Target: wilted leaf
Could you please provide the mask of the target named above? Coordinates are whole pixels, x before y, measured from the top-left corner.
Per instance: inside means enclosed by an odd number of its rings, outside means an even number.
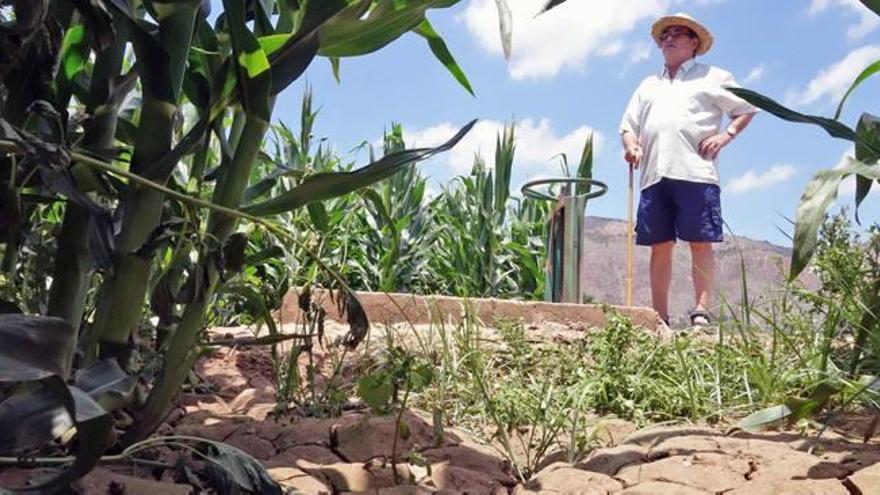
[[[0,403],[0,453],[7,455],[17,454],[38,447],[60,436],[76,424],[78,431],[80,423],[85,423],[109,416],[105,410],[84,391],[74,387],[68,387],[56,377],[51,382],[45,379],[46,386],[14,395]],[[81,438],[83,444],[89,443],[92,439]],[[106,445],[100,449],[99,456],[103,453]],[[101,438],[95,438],[95,442],[101,442]]]
[[[791,414],[790,408],[785,405],[778,405],[757,411],[748,416],[739,422],[738,426],[744,430],[749,431],[759,430],[788,418]]]
[[[77,372],[74,379],[74,386],[82,390],[98,403],[106,411],[113,411],[127,404],[131,398],[137,381],[136,376],[130,376],[120,367],[115,359],[109,359],[100,362],[89,368]]]
[[[499,29],[503,51],[505,58],[509,60],[512,54],[512,35],[513,27],[512,14],[506,0],[496,0],[496,4],[499,18]]]
[[[11,455],[39,447],[58,437],[73,426],[73,421],[60,400],[53,392],[45,388],[41,388],[33,391],[12,395],[0,404],[0,455]]]
[[[369,329],[369,322],[366,314],[360,302],[354,294],[346,290],[340,296],[338,301],[340,313],[345,314],[347,322],[349,325],[349,330],[344,337],[343,342],[346,347],[352,349],[358,346],[361,341],[365,338]]]
[[[61,318],[15,314],[0,314],[0,382],[40,380],[52,375],[57,375],[65,379],[69,376],[74,350],[76,334],[72,326]]]
[[[238,232],[229,236],[224,243],[222,250],[225,275],[234,274],[240,273],[244,268],[245,264],[245,252],[248,242],[247,234]]]
[[[63,403],[68,415],[75,418],[76,434],[76,449],[74,462],[57,476],[35,487],[28,488],[36,493],[53,493],[57,490],[67,486],[87,473],[99,462],[101,457],[112,442],[113,424],[112,416],[102,409],[89,395],[75,387],[67,387],[61,379],[56,376],[43,380],[44,385]]]
[[[279,495],[283,493],[280,487],[266,471],[259,461],[242,451],[229,445],[218,442],[206,441],[206,455],[205,474],[214,489],[221,495],[237,495],[243,492],[254,494]]]

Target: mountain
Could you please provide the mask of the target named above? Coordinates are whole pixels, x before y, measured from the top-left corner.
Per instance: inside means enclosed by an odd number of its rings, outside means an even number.
[[[792,249],[744,237],[725,234],[725,242],[715,245],[716,265],[716,293],[713,299],[713,313],[717,316],[722,300],[738,309],[742,301],[741,254],[745,267],[749,301],[756,302],[764,301],[783,286]],[[586,245],[582,247],[586,265],[582,277],[583,293],[594,300],[616,304],[624,304],[626,287],[626,222],[618,219],[588,216],[585,225]],[[679,241],[675,249],[669,307],[672,322],[685,320],[688,310],[694,306],[690,253],[687,243]],[[651,307],[649,276],[650,247],[635,246],[634,259],[633,305]],[[816,286],[815,277],[808,273],[801,280],[808,286]]]

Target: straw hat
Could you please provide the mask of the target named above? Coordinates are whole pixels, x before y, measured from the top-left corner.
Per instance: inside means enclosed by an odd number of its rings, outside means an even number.
[[[696,55],[702,55],[709,51],[714,41],[713,37],[707,28],[698,22],[688,14],[682,13],[677,13],[673,15],[664,16],[655,21],[651,28],[651,34],[655,41],[660,45],[660,36],[664,30],[671,26],[683,26],[688,28],[695,32],[700,42]]]

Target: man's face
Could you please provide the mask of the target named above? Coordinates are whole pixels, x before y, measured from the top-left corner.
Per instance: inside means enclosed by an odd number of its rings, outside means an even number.
[[[686,27],[682,26],[670,26],[663,31],[660,38],[659,46],[662,51],[667,64],[679,64],[693,57],[699,45],[699,40],[693,31]]]

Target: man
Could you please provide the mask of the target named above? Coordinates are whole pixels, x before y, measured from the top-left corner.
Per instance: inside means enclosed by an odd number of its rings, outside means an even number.
[[[641,194],[637,217],[636,244],[651,246],[650,275],[653,307],[664,321],[669,322],[668,295],[672,272],[673,249],[676,238],[689,243],[692,256],[692,273],[695,295],[695,308],[689,315],[692,326],[710,324],[709,308],[715,270],[712,244],[723,240],[717,161],[720,151],[732,142],[748,125],[757,109],[724,88],[737,85],[729,72],[695,62],[695,57],[707,53],[714,42],[709,30],[685,13],[662,17],[652,25],[651,33],[666,62],[660,74],[646,78],[632,96],[621,123],[620,131],[626,161],[633,167],[641,169]],[[721,126],[724,114],[732,119],[726,128]]]

